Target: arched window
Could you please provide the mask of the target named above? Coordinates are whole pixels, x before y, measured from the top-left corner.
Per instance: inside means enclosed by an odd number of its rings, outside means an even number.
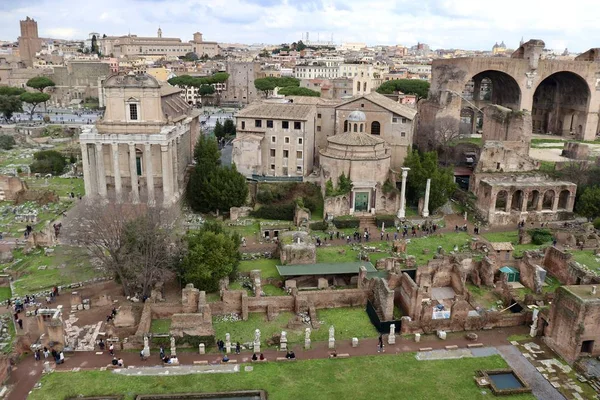
[[[366,80],[363,84],[363,91],[366,92],[367,88],[367,84]]]
[[[353,132],[357,132],[357,125],[355,122],[354,126],[353,130],[355,131]]]
[[[362,122],[359,126],[359,131],[362,132],[363,132],[363,126]]]
[[[371,134],[374,135],[380,135],[380,123],[377,121],[373,121],[371,125]]]
[[[346,119],[344,122],[344,127],[343,131],[346,132],[348,131],[348,122]]]
[[[357,91],[360,92],[361,86],[360,81],[357,81]]]

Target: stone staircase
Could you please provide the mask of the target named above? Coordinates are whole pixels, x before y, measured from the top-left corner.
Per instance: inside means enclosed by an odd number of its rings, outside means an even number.
[[[377,231],[377,229],[375,216],[374,216],[370,214],[366,215],[359,215],[357,216],[360,222],[360,232],[363,232],[365,228],[368,228],[372,235],[379,231]]]

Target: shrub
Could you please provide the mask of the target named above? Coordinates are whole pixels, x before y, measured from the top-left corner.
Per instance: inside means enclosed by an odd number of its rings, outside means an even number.
[[[600,217],[593,219],[593,225],[595,229],[600,229]]]
[[[52,150],[47,150],[45,151],[41,151],[34,154],[34,162],[30,165],[31,172],[36,173],[45,173],[43,174],[51,173],[54,175],[58,175],[62,174],[66,166],[66,161],[64,156],[60,153],[56,151]]]
[[[394,227],[395,225],[395,221],[396,217],[393,215],[377,215],[376,218],[376,223],[377,227],[381,228],[383,222],[385,225],[385,227]]]
[[[337,217],[333,219],[333,224],[334,224],[336,228],[340,229],[349,228],[357,228],[360,226],[360,222],[358,218],[350,216],[346,216],[344,217]]]
[[[328,226],[329,226],[327,222],[323,221],[318,221],[320,222],[315,222],[310,224],[309,226],[311,230],[319,231],[323,231],[327,230]]]
[[[272,202],[273,200],[273,195],[271,191],[269,190],[261,190],[257,193],[256,197],[257,201],[262,204],[267,204]]]
[[[542,245],[551,241],[552,241],[552,234],[550,230],[548,229],[535,228],[528,231],[528,232],[532,238],[532,242],[537,245]]]
[[[14,137],[7,135],[0,135],[0,149],[6,150],[10,150],[14,147],[16,143]]]
[[[251,216],[258,218],[266,219],[283,220],[287,220],[292,221],[294,217],[295,204],[286,204],[282,205],[263,205],[258,209],[251,212]]]

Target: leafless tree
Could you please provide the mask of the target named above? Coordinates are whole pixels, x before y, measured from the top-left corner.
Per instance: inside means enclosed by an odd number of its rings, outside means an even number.
[[[65,239],[86,249],[107,272],[113,273],[122,285],[124,293],[129,297],[137,293],[148,296],[153,285],[166,277],[169,273],[173,257],[177,252],[177,246],[171,233],[176,219],[176,213],[161,208],[113,202],[105,203],[98,202],[91,204],[81,204],[74,209],[65,223]]]
[[[433,143],[432,147],[438,151],[438,153],[443,152],[444,165],[448,165],[448,156],[450,152],[450,145],[460,137],[458,121],[452,117],[442,117],[436,122],[435,127],[432,132]]]

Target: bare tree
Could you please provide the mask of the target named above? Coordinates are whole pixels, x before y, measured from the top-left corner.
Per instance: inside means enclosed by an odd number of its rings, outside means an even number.
[[[458,121],[452,117],[443,117],[436,121],[435,128],[432,132],[432,141],[433,139],[432,147],[436,149],[438,153],[443,152],[444,165],[448,165],[448,156],[450,152],[450,145],[460,137]]]
[[[168,273],[172,258],[177,251],[177,247],[173,242],[171,234],[175,219],[174,213],[158,207],[109,202],[110,203],[80,204],[65,222],[65,239],[88,250],[91,256],[95,258],[106,271],[113,273],[120,282],[126,295],[131,296],[137,293],[149,295],[153,284],[164,278]]]

